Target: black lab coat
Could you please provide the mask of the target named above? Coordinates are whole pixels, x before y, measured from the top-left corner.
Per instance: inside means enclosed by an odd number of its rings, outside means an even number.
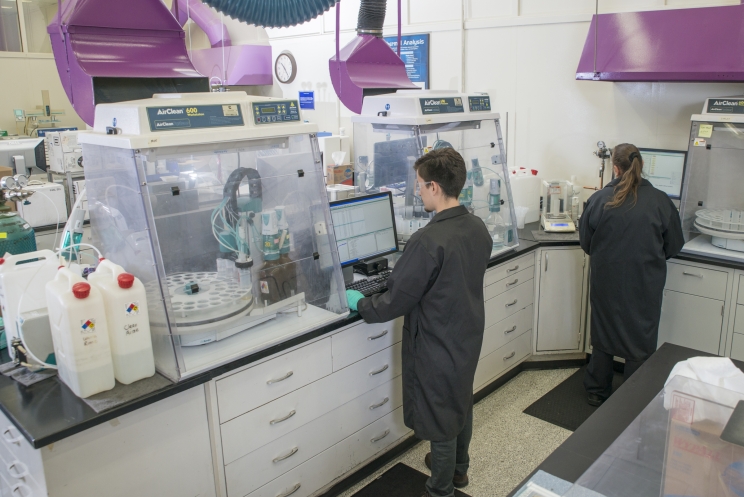
[[[422,440],[445,441],[456,438],[464,426],[472,401],[474,376],[483,341],[485,319],[483,281],[492,248],[492,240],[482,220],[468,212],[465,207],[459,206],[439,212],[427,226],[412,236],[388,280],[388,292],[358,301],[358,311],[367,323],[385,322],[405,315],[402,344],[403,384],[404,423]]]
[[[645,360],[656,350],[663,293],[667,273],[666,260],[677,255],[684,245],[684,241],[679,213],[667,195],[654,187],[645,178],[639,186],[637,202],[634,206],[630,196],[620,207],[605,209],[605,205],[613,196],[617,179],[590,197],[580,221],[581,247],[590,256],[591,278],[591,339],[593,347],[615,356],[636,361]]]

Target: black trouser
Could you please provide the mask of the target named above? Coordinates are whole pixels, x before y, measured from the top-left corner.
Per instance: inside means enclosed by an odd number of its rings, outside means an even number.
[[[604,399],[608,398],[612,392],[612,382],[614,374],[613,367],[613,355],[594,348],[584,376],[584,386],[588,394],[595,394]],[[645,361],[645,359],[637,361],[625,359],[624,377],[626,381]]]
[[[464,428],[455,439],[443,442],[431,442],[431,476],[425,484],[430,497],[454,497],[454,491],[453,478],[455,474],[466,475],[469,468],[469,445],[472,437],[473,423],[473,409],[471,405]]]

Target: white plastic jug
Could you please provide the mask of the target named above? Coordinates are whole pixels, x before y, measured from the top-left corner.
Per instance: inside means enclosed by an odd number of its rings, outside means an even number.
[[[101,291],[105,306],[114,367],[115,379],[121,383],[127,384],[155,375],[155,369],[150,330],[146,291],[141,281],[125,271],[122,267],[106,259],[102,259],[95,272],[88,277],[88,281]]]
[[[59,268],[55,279],[46,284],[46,296],[59,376],[78,397],[85,398],[100,392],[112,389],[115,385],[114,370],[112,361],[104,302],[100,291],[67,268]]]
[[[4,320],[7,341],[9,345],[15,339],[19,337],[18,320],[21,315],[45,309],[47,306],[44,288],[47,282],[51,281],[56,275],[59,264],[57,256],[50,249],[16,255],[6,255],[0,261],[0,306]],[[32,353],[43,362],[53,350],[51,335],[45,336],[23,337],[33,343],[25,343]],[[12,359],[14,357],[14,349],[10,345],[8,349]]]

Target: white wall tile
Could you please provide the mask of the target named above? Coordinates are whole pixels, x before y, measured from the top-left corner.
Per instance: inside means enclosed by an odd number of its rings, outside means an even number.
[[[568,14],[589,13],[595,12],[595,0],[520,0],[520,6],[519,11],[520,15],[524,15],[528,16],[535,15],[558,14],[564,15]]]
[[[468,4],[468,13],[467,17],[470,19],[477,19],[495,17],[516,16],[519,0],[470,0]]]
[[[461,19],[462,13],[462,0],[409,0],[410,18],[410,24],[418,24],[442,22],[457,20]]]

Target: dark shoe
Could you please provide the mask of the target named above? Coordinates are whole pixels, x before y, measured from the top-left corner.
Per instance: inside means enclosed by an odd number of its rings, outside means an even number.
[[[456,472],[453,478],[453,484],[457,489],[466,487],[469,483],[469,479],[467,475],[460,475]],[[431,453],[427,453],[425,457],[425,464],[431,472]]]
[[[597,407],[601,406],[605,401],[606,399],[596,394],[593,394],[589,393],[587,399],[588,403],[592,406]]]

